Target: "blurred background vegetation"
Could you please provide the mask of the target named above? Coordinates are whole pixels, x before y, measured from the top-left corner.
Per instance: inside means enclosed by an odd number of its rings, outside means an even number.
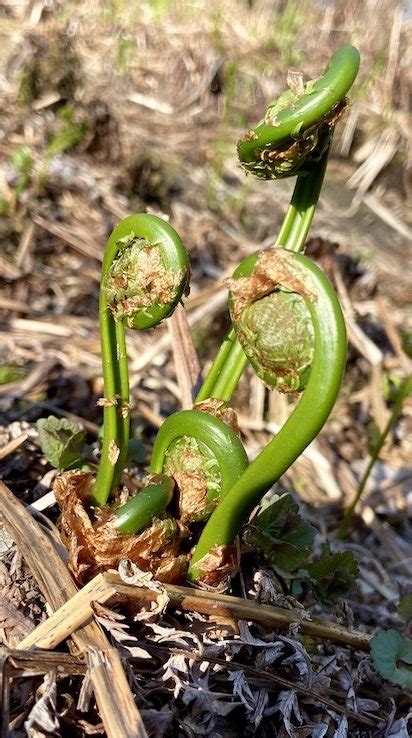
[[[336,139],[334,151],[340,173],[356,200],[366,193],[377,193],[382,216],[407,218],[401,207],[410,192],[408,161],[411,60],[411,24],[403,3],[381,0],[337,2],[300,2],[296,0],[245,0],[121,2],[59,2],[55,0],[0,3],[0,79],[4,101],[1,114],[1,153],[3,158],[0,209],[20,225],[27,211],[45,212],[51,194],[58,202],[55,180],[66,182],[68,189],[76,178],[88,178],[78,170],[80,161],[100,186],[84,185],[77,219],[81,222],[90,189],[110,194],[121,209],[141,209],[150,204],[171,213],[176,202],[196,202],[195,210],[216,213],[225,220],[238,219],[242,228],[256,241],[270,234],[249,202],[249,192],[264,192],[267,186],[244,179],[236,165],[235,140],[262,115],[267,103],[282,91],[290,67],[316,77],[339,44],[350,42],[360,48],[362,63],[349,114]]]

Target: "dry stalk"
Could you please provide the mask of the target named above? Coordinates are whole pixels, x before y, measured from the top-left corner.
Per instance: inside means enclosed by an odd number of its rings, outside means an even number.
[[[209,615],[212,620],[224,618],[255,621],[267,626],[287,630],[293,623],[299,623],[302,634],[368,651],[370,638],[368,634],[349,630],[322,620],[301,620],[300,613],[235,597],[202,590],[174,585],[164,584],[164,589],[172,605],[181,609]],[[75,595],[72,599],[40,625],[19,644],[19,649],[26,649],[35,646],[39,648],[54,648],[77,628],[89,621],[93,614],[93,601],[102,603],[112,600],[125,600],[148,606],[156,599],[158,593],[146,588],[125,584],[116,572],[105,572],[96,576]]]
[[[19,649],[5,648],[0,651],[0,659],[4,665],[7,660],[10,677],[32,677],[45,674],[54,669],[58,668],[60,674],[67,676],[80,675],[85,675],[87,672],[87,665],[80,658],[73,655],[59,652],[49,651],[23,651]]]
[[[70,245],[71,247],[82,255],[88,257],[93,256],[97,261],[102,261],[103,252],[96,243],[91,243],[89,238],[86,243],[86,241],[72,233],[70,230],[54,222],[51,222],[40,216],[35,216],[32,221],[38,226]]]
[[[103,651],[91,647],[88,651],[88,662],[90,675],[99,711],[108,736],[118,737],[123,736],[129,738],[140,736],[147,736],[140,714],[136,706],[131,692],[126,680],[119,653],[114,647]],[[125,684],[128,689],[118,689],[117,685]]]
[[[88,651],[92,654],[90,658],[91,679],[98,707],[105,705],[101,715],[109,738],[145,738],[147,734],[124,673],[117,661],[119,657],[94,619],[91,611],[89,615],[79,626],[72,627],[69,634],[80,651]],[[4,483],[0,481],[0,513],[6,526],[37,582],[39,588],[53,610],[58,610],[76,595],[77,589],[65,565],[48,538],[39,525]],[[94,668],[96,662],[100,663],[98,669]]]
[[[28,433],[22,433],[22,434],[8,442],[7,444],[0,449],[0,461],[5,459],[16,451],[25,443],[28,438]]]
[[[193,341],[186,312],[182,306],[178,305],[175,311],[168,322],[168,326],[171,339],[176,375],[180,391],[182,409],[190,409],[193,405],[194,398],[200,388],[201,380],[201,370],[196,350]]]

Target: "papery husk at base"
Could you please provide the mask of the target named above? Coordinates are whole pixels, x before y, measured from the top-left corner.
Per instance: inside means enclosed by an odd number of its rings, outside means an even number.
[[[117,568],[121,560],[127,558],[144,571],[150,571],[157,580],[167,583],[185,580],[188,565],[188,555],[179,555],[180,542],[188,535],[188,530],[178,521],[169,518],[164,520],[155,519],[150,527],[136,535],[120,534],[114,526],[113,512],[108,506],[95,509],[95,522],[92,521],[87,510],[87,504],[93,482],[93,476],[90,472],[71,471],[60,474],[56,479],[53,488],[56,499],[61,509],[61,515],[58,522],[62,540],[68,551],[68,565],[79,585],[96,574],[109,568]]]
[[[201,412],[209,413],[223,422],[230,427],[239,438],[241,435],[236,412],[227,402],[218,398],[211,397],[204,401],[198,402],[194,405],[194,409]]]
[[[196,563],[197,578],[198,584],[205,586],[208,589],[212,589],[221,592],[227,589],[230,577],[239,569],[238,551],[237,546],[219,545],[213,547],[208,554],[207,554]]]

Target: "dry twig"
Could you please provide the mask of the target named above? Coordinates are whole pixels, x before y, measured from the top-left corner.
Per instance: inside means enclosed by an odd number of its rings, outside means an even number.
[[[331,641],[367,651],[369,647],[370,635],[356,631],[350,631],[337,625],[319,620],[301,620],[300,613],[235,597],[202,590],[174,585],[163,584],[164,589],[172,605],[187,611],[199,612],[210,616],[212,620],[224,618],[255,621],[274,628],[287,629],[294,623],[299,623],[301,632],[312,637]],[[88,622],[93,613],[93,602],[103,603],[112,600],[126,600],[138,603],[140,607],[144,605],[150,605],[158,596],[153,590],[124,583],[116,572],[105,572],[96,576],[56,612],[40,625],[19,644],[20,649],[35,647],[54,648],[84,623]]]

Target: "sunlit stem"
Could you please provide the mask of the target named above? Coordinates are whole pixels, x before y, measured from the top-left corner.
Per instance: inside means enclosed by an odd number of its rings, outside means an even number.
[[[99,314],[104,390],[104,398],[106,402],[103,412],[103,439],[100,463],[90,499],[91,505],[102,505],[106,503],[112,488],[117,483],[116,478],[120,478],[124,457],[124,452],[127,448],[129,428],[129,418],[123,418],[119,410],[119,402],[129,402],[129,388],[126,355],[124,326],[115,323],[105,297],[104,290],[101,288],[99,302]],[[104,261],[102,272],[102,284],[107,266]]]
[[[324,425],[334,405],[340,386],[346,360],[346,331],[341,309],[334,290],[321,270],[305,256],[296,253],[294,260],[307,274],[308,285],[315,299],[304,298],[312,318],[315,335],[314,357],[309,381],[296,408],[279,432],[248,467],[241,477],[221,501],[204,528],[192,558],[188,578],[195,580],[202,576],[199,562],[215,547],[231,545],[256,504],[302,452]]]
[[[329,145],[318,163],[314,164],[307,174],[298,176],[290,204],[282,225],[275,245],[296,252],[302,252],[313,219],[324,179],[330,147]]]

